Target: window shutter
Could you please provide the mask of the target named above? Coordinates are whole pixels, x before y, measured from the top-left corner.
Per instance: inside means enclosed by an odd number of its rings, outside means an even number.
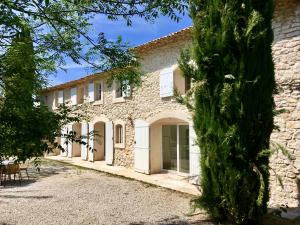
[[[87,146],[88,142],[87,135],[88,137],[88,124],[85,122],[84,121],[81,125],[81,129],[82,141],[86,143],[87,144],[82,144],[81,147],[81,156],[82,160],[87,160],[88,158],[88,150]]]
[[[196,142],[197,137],[193,126],[191,123],[189,126],[189,158],[190,178],[190,182],[194,184],[199,184],[200,174],[200,149]]]
[[[62,136],[61,137],[61,145],[64,150],[65,151],[61,151],[61,156],[67,157],[65,156],[67,156],[68,146],[66,142],[66,138],[63,136],[67,134],[67,128],[65,125],[63,128],[62,126],[61,132]]]
[[[134,152],[134,165],[135,171],[147,174],[151,173],[150,172],[150,154],[149,133],[149,124],[146,122],[142,120],[136,120],[135,123],[135,134],[134,141],[135,139]]]
[[[168,68],[164,69],[160,72],[160,97],[168,97],[173,96],[174,87],[173,84],[174,82],[173,67]]]
[[[73,148],[72,150],[72,143],[70,144],[69,142],[68,144],[68,150],[67,155],[70,159],[71,158],[73,154],[72,155]],[[67,133],[69,136],[72,131],[72,127],[73,128],[72,124],[68,124],[67,127]]]
[[[122,96],[125,97],[130,97],[131,95],[131,87],[128,80],[124,80],[126,81],[123,81],[123,85]]]
[[[94,124],[92,123],[88,123],[89,135],[89,143],[88,156],[88,160],[92,162],[94,161]]]
[[[113,164],[114,154],[113,137],[113,125],[112,121],[108,121],[110,122],[106,122],[105,129],[105,160],[107,165],[111,165]]]
[[[93,102],[94,100],[94,82],[90,83],[89,82],[88,89],[88,94],[89,102]]]
[[[71,105],[76,105],[77,103],[77,88],[75,87],[76,88],[72,88],[71,91]]]
[[[58,104],[63,104],[64,100],[64,95],[63,91],[59,91],[58,94]]]

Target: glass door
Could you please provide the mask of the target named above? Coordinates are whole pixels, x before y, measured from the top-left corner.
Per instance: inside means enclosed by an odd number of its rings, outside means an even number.
[[[189,125],[162,125],[162,143],[163,169],[168,170],[172,170],[176,171],[180,173],[189,173]]]
[[[187,125],[180,125],[178,126],[179,134],[179,172],[184,173],[189,173],[189,126]]]
[[[175,125],[163,125],[162,128],[162,139],[163,159],[163,169],[170,170],[177,170],[177,126]]]

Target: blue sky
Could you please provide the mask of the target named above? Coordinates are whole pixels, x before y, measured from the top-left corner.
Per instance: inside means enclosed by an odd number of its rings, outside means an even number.
[[[96,16],[93,22],[93,28],[92,32],[96,34],[103,31],[108,39],[115,40],[118,36],[122,36],[123,40],[133,46],[139,45],[152,40],[169,34],[187,27],[192,24],[191,20],[187,15],[182,17],[182,20],[178,23],[175,22],[166,17],[161,17],[157,19],[152,23],[147,22],[140,18],[134,18],[133,23],[131,27],[126,26],[125,21],[111,21],[102,16]],[[49,79],[50,85],[55,85],[63,83],[72,80],[80,78],[93,73],[93,70],[89,68],[84,65],[78,65],[74,63],[70,60],[66,59],[67,64],[65,68],[68,71],[58,70],[56,75],[50,77]]]

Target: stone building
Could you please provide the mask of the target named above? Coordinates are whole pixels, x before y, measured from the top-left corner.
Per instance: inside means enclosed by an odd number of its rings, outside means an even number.
[[[294,159],[290,160],[279,151],[271,159],[271,166],[274,171],[271,170],[271,192],[270,205],[283,204],[287,204],[291,207],[300,206],[300,151],[300,0],[276,0],[276,5],[273,23],[274,36],[273,51],[273,58],[275,65],[275,74],[278,87],[278,93],[275,97],[276,106],[278,110],[282,109],[286,110],[275,118],[276,125],[279,126],[279,131],[274,131],[272,138],[273,142],[278,143],[285,147]],[[284,186],[283,190],[279,185],[274,172],[275,170],[277,175],[282,178]]]
[[[110,88],[105,81],[110,76],[109,72],[96,74],[49,88],[44,92],[44,99],[47,105],[54,109],[60,103],[69,102],[73,105],[89,105],[89,120],[76,124],[71,124],[64,128],[63,133],[72,130],[82,135],[94,130],[98,135],[93,139],[89,140],[90,145],[97,150],[91,153],[86,147],[75,144],[66,147],[68,152],[62,154],[67,157],[79,157],[87,161],[105,160],[107,164],[129,167],[138,172],[149,174],[165,171],[171,171],[180,175],[189,177],[191,181],[197,182],[199,175],[199,157],[201,152],[194,144],[195,136],[191,116],[186,107],[177,103],[174,98],[174,87],[183,95],[191,86],[189,80],[184,79],[177,65],[180,51],[191,43],[191,28],[183,30],[149,42],[135,48],[141,59],[141,68],[143,73],[141,85],[133,88],[129,87],[125,90],[121,91],[120,86],[116,81]],[[300,206],[300,72],[300,0],[277,0],[273,24],[274,30],[274,36],[273,53],[276,70],[276,78],[279,88],[279,92],[275,97],[276,104],[278,109],[286,109],[287,111],[275,117],[275,121],[281,130],[272,133],[272,142],[282,144],[294,158],[290,160],[279,151],[271,157],[271,191],[270,206],[281,204],[287,204],[291,207]],[[278,183],[274,171],[282,178],[284,185],[283,190]],[[60,140],[62,144],[65,140]]]

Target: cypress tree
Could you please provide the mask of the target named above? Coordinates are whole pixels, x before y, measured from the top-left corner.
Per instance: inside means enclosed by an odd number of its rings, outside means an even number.
[[[186,77],[194,79],[193,97],[194,105],[194,124],[201,152],[201,183],[202,195],[194,201],[195,206],[207,209],[211,216],[219,221],[229,221],[235,224],[257,224],[262,215],[266,213],[269,196],[269,148],[270,136],[273,129],[273,116],[274,104],[273,95],[275,87],[274,68],[272,57],[271,46],[273,39],[271,24],[274,8],[274,0],[192,0],[190,3],[193,22],[193,42],[191,51],[183,53],[180,61],[180,65]]]

